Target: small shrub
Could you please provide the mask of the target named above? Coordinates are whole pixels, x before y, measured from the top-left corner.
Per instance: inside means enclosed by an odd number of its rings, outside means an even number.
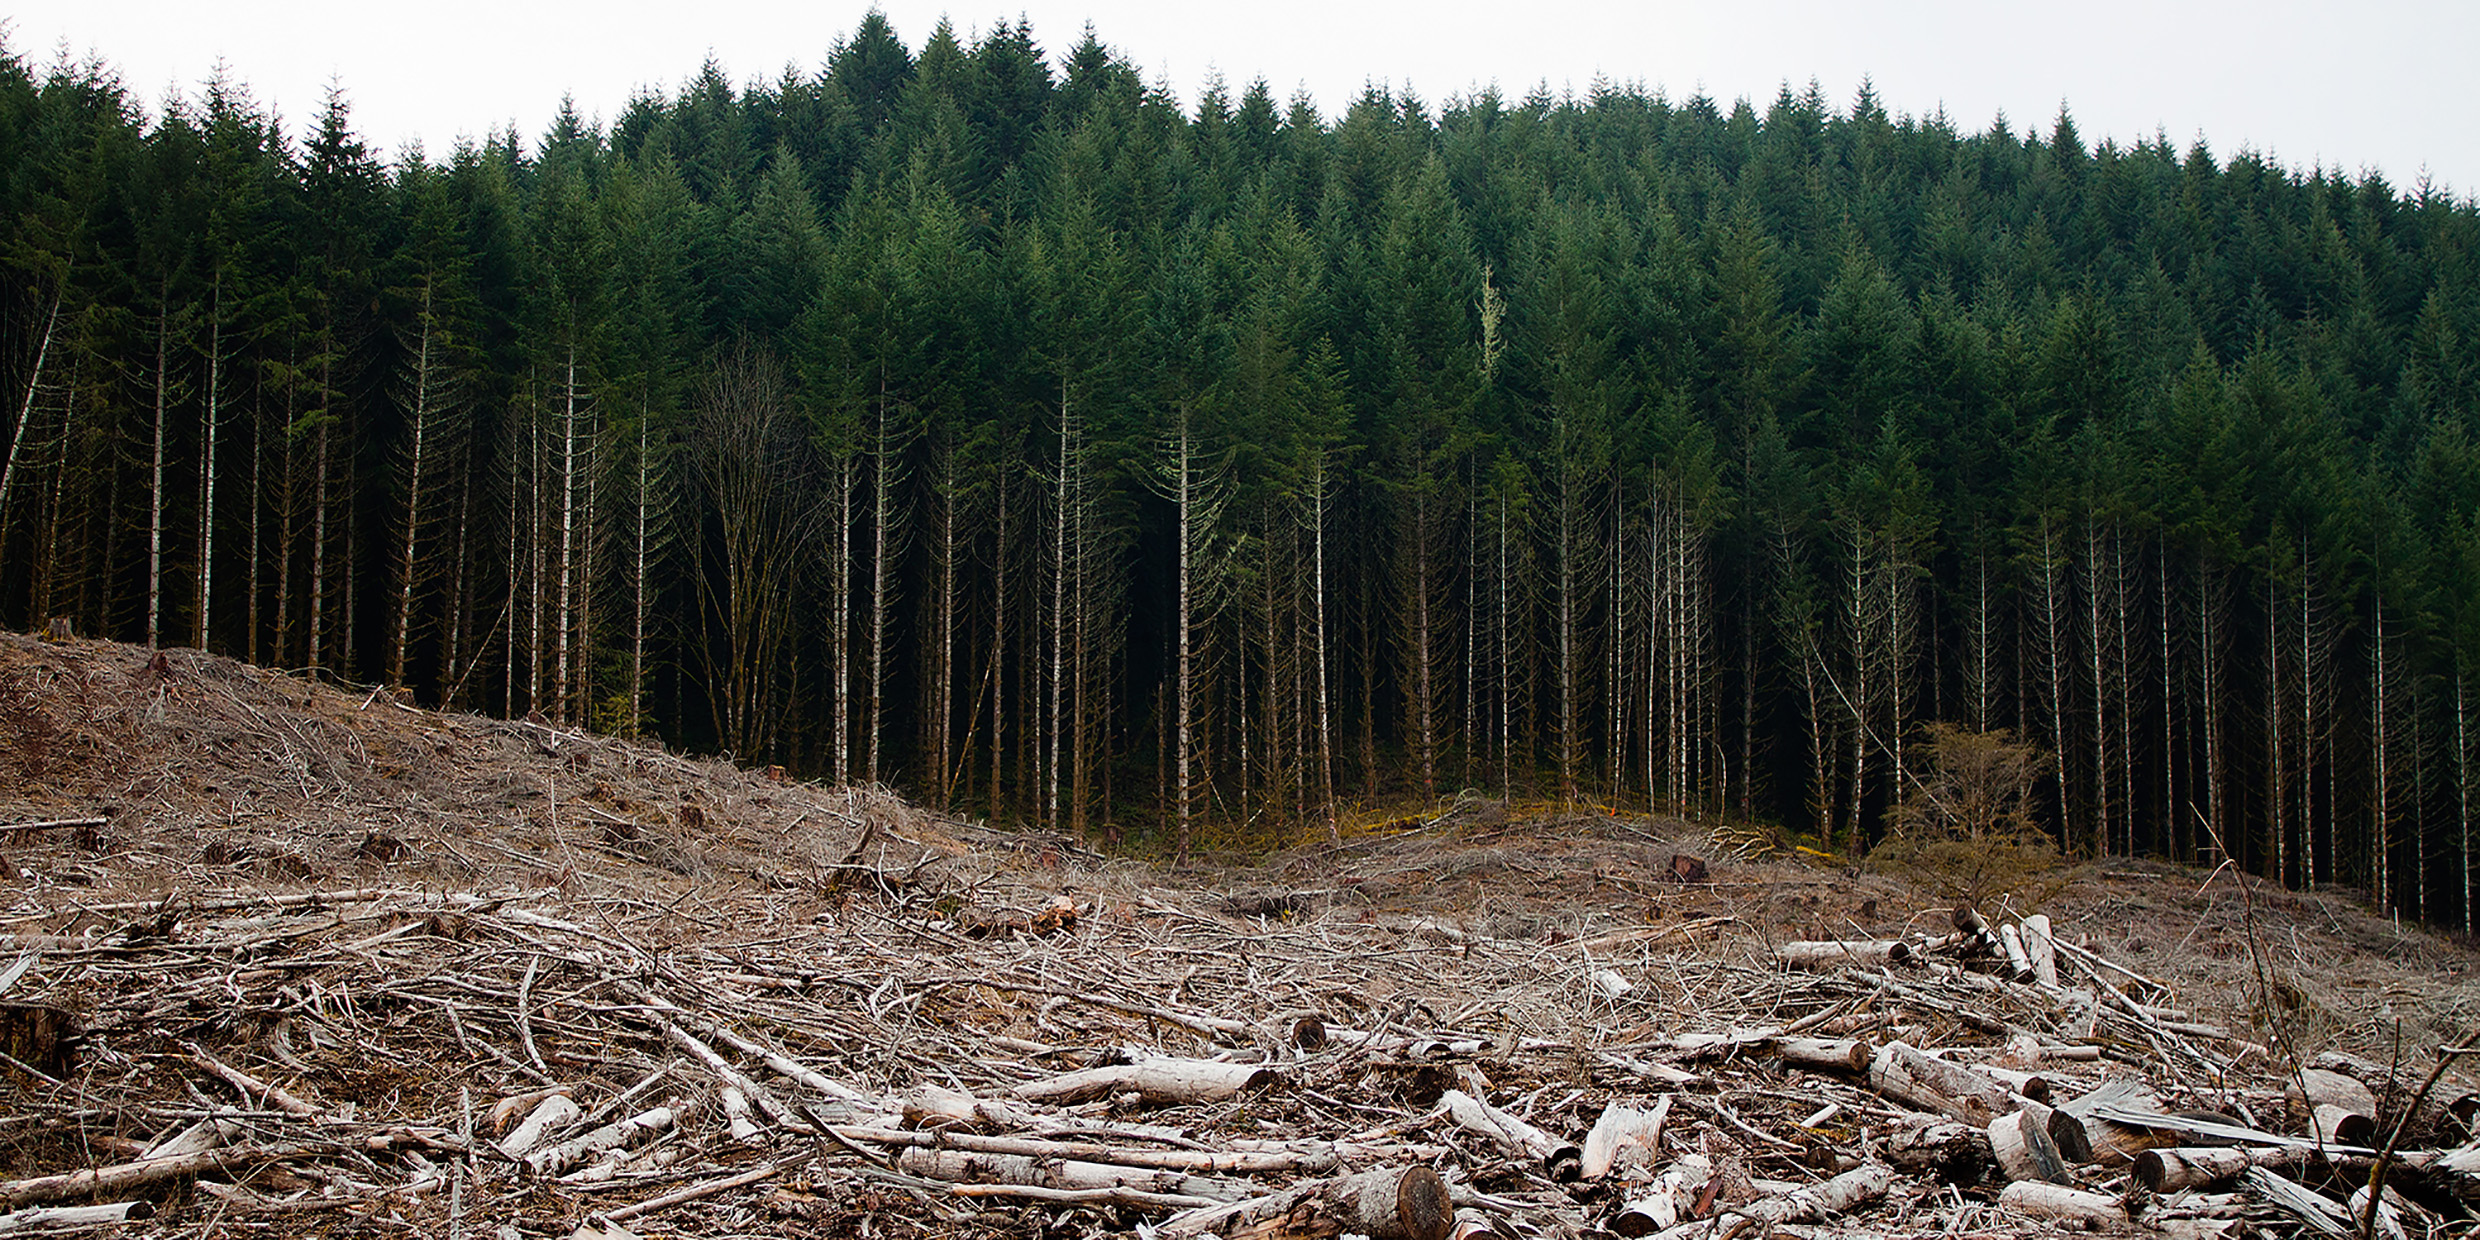
[[[1948,898],[1978,906],[2008,895],[2046,896],[2062,870],[2056,845],[2031,813],[2034,785],[2048,769],[2049,756],[2039,748],[2016,740],[2008,730],[1973,732],[1945,723],[1929,724],[1914,779],[1891,813],[1889,834],[1869,855],[1871,867],[1910,876]]]

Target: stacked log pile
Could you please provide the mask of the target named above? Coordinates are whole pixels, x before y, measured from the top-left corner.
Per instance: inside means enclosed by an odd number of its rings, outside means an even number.
[[[2071,926],[1960,917],[1952,934],[1768,944],[1727,915],[1526,938],[1302,907],[1259,916],[1104,873],[1098,890],[943,877],[891,833],[775,893],[709,901],[580,887],[448,892],[381,886],[273,895],[237,890],[118,902],[28,901],[0,944],[0,1070],[11,1098],[0,1119],[0,1233],[62,1225],[161,1235],[399,1233],[456,1237],[827,1234],[1316,1238],[1997,1236],[2109,1227],[2200,1238],[2468,1228],[2480,1195],[2480,1153],[2467,1128],[2480,1099],[2431,1077],[2432,1056],[2396,1064],[2268,1044],[2185,1013],[2169,987],[2081,945]]]

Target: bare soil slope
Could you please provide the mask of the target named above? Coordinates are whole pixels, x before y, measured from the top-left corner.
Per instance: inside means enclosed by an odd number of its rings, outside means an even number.
[[[1892,1161],[1893,1191],[1854,1207],[1840,1234],[2018,1234],[2049,1225],[1998,1201],[2004,1177],[1903,1152],[1922,1110],[1856,1073],[1807,1070],[1780,1056],[1789,1035],[1935,1048],[1964,1063],[2007,1051],[2065,1099],[2116,1078],[2267,1131],[2300,1132],[2277,1096],[2293,1063],[2333,1049],[2424,1069],[2480,1029],[2468,948],[2369,917],[2342,894],[2243,890],[2234,876],[2119,860],[2065,872],[2038,911],[2093,960],[2079,1000],[1944,963],[1793,972],[1775,958],[1788,940],[1936,942],[1952,928],[1942,903],[1901,881],[1784,855],[1758,832],[1477,801],[1265,860],[1167,873],[1049,836],[1007,833],[921,811],[880,790],[818,787],[559,727],[436,713],[211,656],[0,635],[0,908],[0,1210],[136,1201],[128,1234],[1075,1235],[1196,1222],[1200,1206],[1358,1173],[1435,1169],[1465,1234],[1575,1234],[1610,1226],[1691,1154],[1710,1168],[1680,1219],[1752,1210]],[[1673,1099],[1663,1134],[1604,1178],[1575,1182],[1541,1152],[1459,1122],[1439,1100],[1449,1088],[1573,1143],[1612,1105]],[[1156,1057],[1263,1064],[1239,1094],[1162,1097],[1122,1081],[1081,1102],[1042,1092],[1065,1073]],[[2298,1222],[2258,1193],[2134,1202],[2145,1225],[2286,1232]],[[526,1163],[497,1144],[554,1090],[576,1105],[540,1149],[633,1119],[609,1144]],[[940,1163],[936,1089],[983,1100],[964,1125],[1029,1160]],[[2069,1176],[2108,1195],[2131,1185],[2123,1157]],[[1673,881],[1674,856],[1707,862],[1704,881]],[[1273,1235],[1317,1234],[1298,1210]],[[2453,1214],[2450,1187],[2414,1206]]]

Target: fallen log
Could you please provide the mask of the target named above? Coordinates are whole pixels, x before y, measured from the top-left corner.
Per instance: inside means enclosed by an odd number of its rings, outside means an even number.
[[[2027,1102],[2017,1110],[1992,1122],[1987,1131],[1994,1159],[2010,1181],[2066,1183],[2069,1177],[2065,1159],[2049,1129],[2055,1113],[2051,1108],[2036,1102]]]
[[[1175,1216],[1155,1229],[1158,1236],[1178,1240],[1214,1235],[1229,1240],[1320,1240],[1349,1232],[1381,1240],[1446,1240],[1455,1227],[1455,1214],[1445,1180],[1425,1165],[1406,1168],[1385,1168],[1303,1184],[1283,1191]]]
[[[2026,1180],[2009,1184],[2000,1194],[1999,1205],[2039,1218],[2077,1222],[2097,1226],[2125,1226],[2130,1217],[2118,1198],[2041,1181]]]
[[[1173,1170],[1142,1168],[1077,1160],[918,1147],[899,1150],[894,1166],[902,1173],[959,1184],[999,1184],[1073,1191],[1124,1189],[1233,1203],[1248,1197],[1250,1186],[1238,1182]]]
[[[537,1175],[555,1175],[597,1154],[627,1147],[670,1128],[677,1115],[670,1106],[659,1106],[625,1119],[601,1126],[562,1143],[533,1151],[523,1161]]]
[[[106,1204],[47,1207],[42,1206],[30,1207],[0,1215],[0,1234],[51,1231],[93,1227],[116,1226],[128,1222],[148,1220],[154,1216],[154,1206],[149,1201],[138,1200]]]
[[[1773,1052],[1785,1064],[1803,1069],[1858,1074],[1866,1072],[1876,1052],[1868,1043],[1853,1039],[1781,1038],[1772,1043]]]
[[[1268,1087],[1284,1079],[1283,1070],[1269,1065],[1165,1058],[1130,1064],[1092,1068],[1017,1085],[1010,1092],[1023,1101],[1070,1104],[1123,1093],[1136,1093],[1149,1105],[1197,1104],[1225,1101],[1246,1091]]]
[[[1919,1110],[1937,1112],[1976,1126],[1985,1126],[2014,1105],[2010,1090],[2000,1083],[1965,1066],[1930,1057],[1900,1040],[1879,1047],[1868,1068],[1868,1083],[1875,1090]]]
[[[1773,953],[1776,960],[1789,967],[1816,970],[1851,966],[1869,968],[1908,963],[1915,957],[1910,944],[1902,940],[1798,940],[1777,945]]]
[[[2299,1167],[2317,1159],[2316,1151],[2304,1146],[2221,1146],[2217,1147],[2169,1147],[2145,1150],[2135,1156],[2131,1169],[2135,1181],[2154,1193],[2163,1194],[2199,1188],[2237,1178],[2251,1167]]]
[[[1347,1161],[1368,1162],[1380,1157],[1413,1158],[1433,1156],[1443,1147],[1339,1141],[1308,1143],[1308,1148],[1215,1150],[1138,1147],[1020,1136],[986,1135],[951,1130],[925,1131],[863,1127],[836,1127],[830,1131],[841,1140],[875,1145],[956,1150],[1047,1159],[1061,1159],[1139,1168],[1243,1174],[1298,1173],[1330,1174]]]
[[[1746,1233],[1761,1236],[1778,1224],[1811,1221],[1851,1211],[1860,1205],[1883,1198],[1893,1183],[1893,1171],[1885,1165],[1869,1164],[1843,1173],[1823,1183],[1777,1197],[1764,1198],[1719,1215],[1709,1223],[1703,1220],[1685,1221],[1659,1234],[1659,1240],[1688,1240],[1692,1236],[1705,1236],[1715,1240],[1733,1240]]]
[[[178,1155],[4,1182],[0,1182],[0,1207],[13,1209],[39,1203],[88,1196],[112,1196],[141,1187],[190,1176],[250,1168],[303,1156],[321,1148],[302,1144],[254,1146],[225,1146]]]
[[[1979,1184],[1995,1159],[1990,1132],[1964,1123],[1930,1116],[1920,1116],[1886,1134],[1880,1149],[1890,1165],[1911,1174],[1931,1175],[1943,1182],[1966,1186]]]
[[[581,1109],[566,1093],[550,1093],[542,1098],[521,1123],[497,1144],[501,1153],[512,1159],[521,1159],[550,1135],[574,1122],[582,1113]]]
[[[1459,1090],[1448,1090],[1441,1096],[1441,1106],[1458,1125],[1491,1138],[1507,1148],[1536,1160],[1553,1182],[1568,1183],[1582,1179],[1583,1151],[1573,1144],[1562,1142],[1527,1122]]]

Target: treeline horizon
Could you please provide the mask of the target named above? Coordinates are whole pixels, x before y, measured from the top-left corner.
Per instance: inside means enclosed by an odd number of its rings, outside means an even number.
[[[874,12],[811,73],[735,87],[717,65],[595,128],[567,109],[532,143],[509,133],[383,166],[356,136],[341,92],[298,144],[229,79],[150,118],[103,65],[0,63],[0,618],[402,687],[425,704],[584,724],[836,780],[883,781],[932,806],[1111,838],[1292,838],[1356,804],[1477,792],[1769,821],[1860,852],[1919,774],[1928,724],[2010,733],[2051,753],[2036,815],[2068,854],[2236,861],[2293,885],[2356,885],[2381,907],[2472,931],[2480,621],[2480,463],[2469,425],[2480,382],[2480,209],[2439,193],[2155,141],[2085,145],[2064,107],[2044,137],[1888,113],[1866,86],[1845,107],[1786,89],[1765,108],[1600,84],[1587,95],[1424,99],[1372,87],[1330,123],[1307,102],[1212,82],[1184,109],[1091,32],[1055,61],[1022,22],[964,42],[944,23],[913,53]]]

